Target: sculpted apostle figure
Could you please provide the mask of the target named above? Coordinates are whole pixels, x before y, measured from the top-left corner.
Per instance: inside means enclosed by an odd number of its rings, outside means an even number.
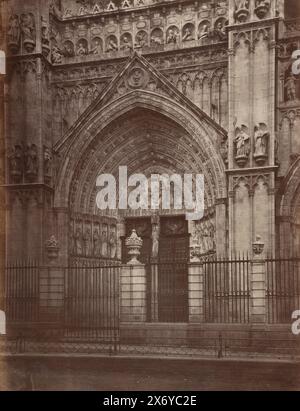
[[[236,155],[237,157],[242,156],[248,156],[249,153],[248,142],[250,138],[250,136],[246,133],[245,126],[242,125],[241,128],[237,128],[237,133],[235,138],[236,148]]]
[[[11,16],[7,33],[9,42],[16,43],[18,43],[20,38],[20,28],[19,19],[17,15],[12,15],[14,16]]]

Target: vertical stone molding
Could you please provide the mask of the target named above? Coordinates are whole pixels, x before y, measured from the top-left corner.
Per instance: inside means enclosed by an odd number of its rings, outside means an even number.
[[[258,235],[252,247],[253,251],[251,279],[251,323],[266,323],[266,282],[265,259],[263,254],[264,244]]]
[[[122,267],[121,272],[121,322],[146,322],[146,273],[145,266],[141,264],[132,266],[127,265]]]
[[[189,311],[189,323],[200,323],[204,322],[204,314],[203,301],[204,297],[203,268],[203,264],[200,262],[191,262],[188,267],[188,289]]]

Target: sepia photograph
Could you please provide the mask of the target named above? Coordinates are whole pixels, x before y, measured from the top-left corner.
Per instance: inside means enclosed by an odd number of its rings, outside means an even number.
[[[199,406],[205,391],[300,391],[300,0],[0,0],[0,392],[85,391],[98,393],[97,408],[109,407]]]

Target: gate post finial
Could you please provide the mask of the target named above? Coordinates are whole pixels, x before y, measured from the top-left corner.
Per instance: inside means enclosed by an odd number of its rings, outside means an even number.
[[[126,239],[125,244],[128,249],[128,253],[131,258],[131,260],[126,264],[131,265],[137,265],[141,264],[137,259],[140,254],[140,250],[142,246],[143,242],[143,241],[137,234],[136,230],[134,229],[133,228],[131,235]]]

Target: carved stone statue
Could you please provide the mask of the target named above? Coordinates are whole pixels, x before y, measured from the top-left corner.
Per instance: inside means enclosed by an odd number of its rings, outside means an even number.
[[[91,50],[90,49],[90,54],[98,55],[102,54],[102,46],[101,42],[99,38],[97,38],[93,40],[93,46]]]
[[[93,233],[93,254],[95,257],[99,257],[101,254],[101,243],[100,234],[98,229],[95,229]]]
[[[118,46],[116,40],[112,35],[108,40],[107,44],[107,48],[106,50],[107,52],[116,51],[118,50]]]
[[[264,163],[267,158],[267,149],[269,134],[267,127],[264,123],[260,123],[255,126],[254,131],[254,146],[255,144],[254,158],[257,164],[260,165],[264,164]]]
[[[132,43],[131,39],[129,35],[125,35],[122,37],[122,41],[121,48],[123,50],[131,50],[132,48]]]
[[[9,24],[7,32],[8,41],[8,45],[11,52],[15,54],[19,50],[20,42],[20,26],[19,19],[18,15],[12,15],[9,20]]]
[[[51,151],[49,148],[45,147],[44,152],[44,174],[45,180],[50,179],[52,175],[52,158]]]
[[[77,51],[77,55],[80,56],[86,55],[88,54],[88,50],[84,41],[80,41],[78,45]]]
[[[222,140],[220,144],[220,152],[223,159],[226,165],[228,162],[228,138],[227,136],[223,136]]]
[[[41,31],[42,49],[43,53],[45,57],[49,57],[48,56],[50,52],[49,39],[49,33],[47,21],[42,17],[41,18]]]
[[[250,149],[249,144],[250,137],[248,133],[248,129],[245,125],[241,125],[241,127],[236,127],[235,133],[235,137],[234,141],[235,145],[235,159],[238,164],[238,165],[243,166],[246,162],[248,158],[250,153]]]
[[[156,224],[155,223],[152,227],[152,258],[156,258],[158,257],[159,247],[159,226]]]
[[[210,28],[208,21],[207,23],[202,24],[202,27],[199,27],[199,29],[198,40],[202,40],[208,37]]]
[[[143,46],[147,45],[147,33],[143,31],[141,31],[137,33],[136,38],[136,42],[135,47],[140,48],[145,47]]]
[[[74,248],[75,253],[74,254],[78,255],[82,255],[82,232],[80,227],[79,226],[76,230],[74,237],[74,242],[75,250]]]
[[[83,236],[84,256],[89,256],[91,253],[91,232],[89,228],[87,228],[84,233]]]
[[[183,34],[182,39],[182,41],[188,41],[193,40],[193,34],[191,29],[189,28],[191,27],[186,27]]]
[[[114,228],[112,228],[112,230],[110,234],[109,244],[110,248],[110,258],[112,259],[116,258],[117,246],[116,229]]]
[[[102,239],[101,253],[102,257],[108,257],[108,236],[107,229],[103,229],[102,232],[102,236],[101,241]]]
[[[227,36],[225,27],[225,23],[219,22],[218,21],[216,29],[214,31],[214,36],[220,41],[225,41]]]
[[[166,40],[167,44],[172,44],[170,43],[176,44],[178,43],[179,35],[178,29],[176,28],[170,28],[168,31],[167,35],[167,39]]]
[[[296,80],[294,76],[292,75],[290,75],[286,80],[284,87],[285,87],[286,91],[287,100],[289,101],[293,101],[297,99],[296,86]]]
[[[35,144],[33,144],[28,146],[26,151],[25,154],[25,168],[26,176],[30,178],[31,179],[36,177],[38,173],[38,152],[37,148]]]
[[[9,165],[10,175],[13,181],[13,182],[17,182],[22,178],[23,174],[23,151],[21,146],[20,145],[16,145],[12,150],[11,154],[8,157],[9,161]]]
[[[30,13],[26,14],[21,15],[21,29],[23,41],[24,46],[27,52],[31,52],[34,50],[36,43],[36,34],[34,16]]]

